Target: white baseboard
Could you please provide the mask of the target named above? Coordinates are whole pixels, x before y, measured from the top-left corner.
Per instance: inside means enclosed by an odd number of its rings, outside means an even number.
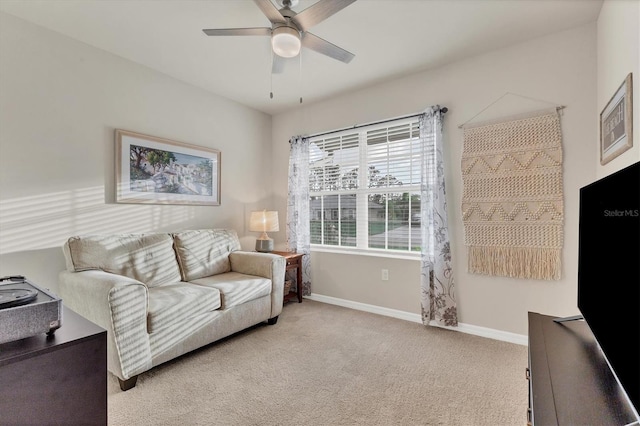
[[[422,323],[421,315],[393,309],[351,301],[313,293],[309,296],[304,297],[310,300],[330,304],[363,311],[404,320],[417,323]],[[521,345],[528,346],[528,336],[461,323],[456,327],[450,327],[442,326],[432,321],[430,325],[479,336]]]

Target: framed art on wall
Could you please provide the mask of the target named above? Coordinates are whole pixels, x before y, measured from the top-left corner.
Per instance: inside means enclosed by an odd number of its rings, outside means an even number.
[[[123,203],[201,205],[220,205],[220,151],[213,149],[123,130],[117,129],[115,133],[116,151],[116,202]]]
[[[604,165],[632,147],[633,143],[632,96],[632,75],[630,72],[621,85],[603,110],[600,115],[600,164]]]

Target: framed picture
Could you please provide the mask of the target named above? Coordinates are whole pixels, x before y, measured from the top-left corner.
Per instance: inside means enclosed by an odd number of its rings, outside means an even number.
[[[116,203],[170,204],[191,205],[220,205],[220,151],[123,130],[115,130],[116,152]]]
[[[632,107],[632,74],[629,73],[622,84],[600,114],[600,163],[602,166],[632,147],[633,143],[632,128],[633,130]]]

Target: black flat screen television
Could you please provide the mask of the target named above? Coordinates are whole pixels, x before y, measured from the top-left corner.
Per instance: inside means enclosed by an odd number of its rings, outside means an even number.
[[[637,417],[640,412],[640,203],[640,161],[580,189],[578,280],[578,308],[592,332],[612,370],[628,397]]]

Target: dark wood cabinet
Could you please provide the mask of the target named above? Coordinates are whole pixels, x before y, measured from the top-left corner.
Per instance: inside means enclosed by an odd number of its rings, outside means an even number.
[[[536,426],[613,425],[623,426],[635,422],[635,417],[621,389],[611,371],[590,330],[584,321],[554,322],[555,317],[529,312],[528,316],[529,336],[529,365],[527,371],[527,377],[529,381],[529,423]]]
[[[106,331],[64,306],[62,318],[62,326],[51,336],[42,334],[0,345],[0,425],[107,425],[107,415]]]

